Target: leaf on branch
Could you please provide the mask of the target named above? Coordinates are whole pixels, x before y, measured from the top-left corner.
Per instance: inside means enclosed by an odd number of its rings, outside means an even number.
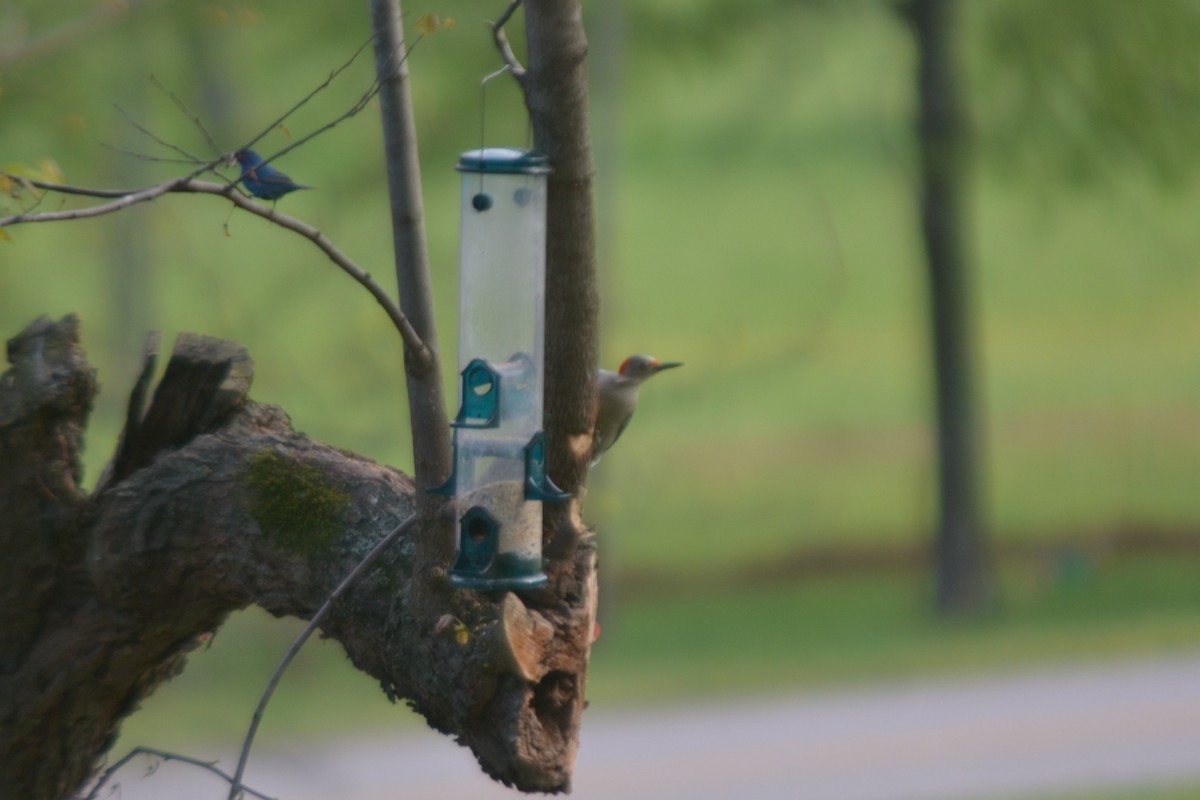
[[[471,637],[470,632],[466,624],[453,615],[448,613],[442,615],[437,622],[434,629],[434,635],[440,635],[448,630],[452,630],[456,642],[460,645],[465,645],[469,643]]]
[[[52,159],[43,159],[39,164],[39,172],[35,175],[27,176],[35,179],[50,183],[64,183],[64,176],[58,164]]]
[[[2,228],[0,228],[0,241],[8,242],[10,243],[13,241],[9,234]]]
[[[6,194],[16,197],[22,189],[32,194],[36,197],[41,197],[41,192],[29,181],[38,181],[46,183],[64,183],[64,176],[62,171],[55,160],[47,158],[40,161],[35,168],[21,163],[11,163],[0,168],[7,175],[1,176],[0,189]]]
[[[438,14],[430,13],[422,16],[417,19],[414,26],[415,31],[424,36],[431,35],[437,31],[440,25],[440,20]]]

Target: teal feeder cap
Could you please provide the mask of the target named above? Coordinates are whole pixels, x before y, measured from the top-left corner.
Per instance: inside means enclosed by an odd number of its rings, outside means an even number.
[[[456,168],[462,172],[490,174],[544,174],[550,171],[547,156],[528,150],[520,150],[512,148],[483,148],[462,153]]]

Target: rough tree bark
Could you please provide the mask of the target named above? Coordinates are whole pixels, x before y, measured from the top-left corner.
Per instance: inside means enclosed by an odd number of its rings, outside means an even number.
[[[554,560],[549,575],[575,582],[591,570],[592,555],[587,546],[578,547],[589,535],[579,516],[579,504],[585,489],[595,411],[599,311],[593,186],[594,166],[590,145],[586,69],[588,46],[584,33],[580,2],[556,0],[526,0],[524,5],[529,64],[521,82],[533,130],[535,148],[548,156],[553,169],[548,180],[546,317],[547,339],[545,346],[547,384],[545,401],[548,469],[556,485],[575,496],[570,503],[547,506],[547,552]]]
[[[79,322],[69,316],[56,324],[41,318],[8,344],[11,368],[0,377],[0,545],[7,555],[0,567],[4,601],[0,613],[0,797],[57,800],[80,788],[110,744],[122,719],[157,686],[181,671],[187,653],[231,611],[256,603],[273,614],[309,617],[354,564],[415,507],[413,482],[399,472],[296,434],[281,410],[248,399],[253,364],[237,344],[183,335],[144,416],[135,413],[101,491],[89,496],[78,489],[83,429],[98,385],[79,343]],[[495,599],[447,588],[444,569],[418,573],[414,537],[407,537],[346,595],[322,629],[342,643],[355,666],[378,679],[389,697],[405,699],[434,726],[471,748],[489,775],[525,790],[557,791],[568,788],[578,721],[572,693],[594,621],[586,602],[532,610],[512,594]],[[467,644],[434,632],[440,616],[453,613],[471,632]]]

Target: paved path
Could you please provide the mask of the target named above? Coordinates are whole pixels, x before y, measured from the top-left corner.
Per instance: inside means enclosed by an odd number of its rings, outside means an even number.
[[[572,800],[960,800],[1032,797],[1057,791],[1123,787],[1155,782],[1200,782],[1200,653],[1134,662],[955,680],[914,682],[821,694],[700,705],[634,713],[588,710]],[[512,800],[522,795],[496,786],[481,776],[468,752],[434,733],[417,733],[332,744],[316,751],[257,752],[247,773],[250,785],[281,800]],[[121,800],[222,800],[226,795],[219,780],[172,762],[147,779],[132,764],[122,780]]]

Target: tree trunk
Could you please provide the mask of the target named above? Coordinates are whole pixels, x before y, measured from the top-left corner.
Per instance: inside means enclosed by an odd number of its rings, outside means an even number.
[[[430,352],[427,360],[405,350],[405,368],[416,482],[423,490],[440,485],[448,478],[451,468],[450,430],[441,376],[425,230],[416,129],[409,85],[408,66],[399,0],[369,0],[377,75],[388,77],[382,81],[379,97],[391,213],[395,263],[400,307]],[[452,546],[453,538],[448,531],[437,535],[434,543],[446,548]]]
[[[570,564],[576,545],[588,536],[577,511],[586,483],[595,409],[599,303],[597,287],[593,178],[594,173],[589,130],[586,59],[588,50],[579,0],[528,0],[524,3],[529,59],[528,70],[522,82],[536,149],[548,156],[552,169],[548,183],[546,293],[546,418],[548,469],[556,485],[575,496],[569,503],[547,506],[547,537],[550,553],[558,566]]]
[[[973,327],[962,221],[965,174],[965,119],[956,81],[957,73],[953,57],[953,0],[913,0],[908,8],[916,33],[918,48],[919,135],[921,162],[921,220],[929,272],[931,329],[936,395],[939,513],[935,544],[937,579],[936,603],[940,611],[948,613],[974,613],[990,605],[991,583],[985,556],[985,538],[980,503],[977,410],[972,384]]]
[[[83,428],[97,390],[95,374],[80,346],[78,320],[68,317],[57,323],[40,318],[7,345],[11,368],[0,377],[0,541],[0,579],[0,798],[60,800],[81,787],[111,744],[121,720],[160,684],[182,670],[187,654],[232,611],[255,603],[274,614],[308,618],[371,547],[414,510],[417,488],[406,475],[296,434],[282,410],[248,399],[253,363],[237,344],[183,334],[147,411],[139,413],[153,363],[148,356],[119,449],[95,495],[78,489]],[[559,791],[568,788],[578,733],[578,707],[594,616],[594,581],[580,585],[581,596],[531,609],[513,594],[495,598],[448,588],[444,568],[425,569],[416,534],[402,538],[336,606],[321,631],[342,643],[354,666],[378,679],[390,699],[404,698],[434,726],[471,748],[488,774],[526,791]],[[470,633],[466,643],[436,629],[443,614],[454,614]]]

